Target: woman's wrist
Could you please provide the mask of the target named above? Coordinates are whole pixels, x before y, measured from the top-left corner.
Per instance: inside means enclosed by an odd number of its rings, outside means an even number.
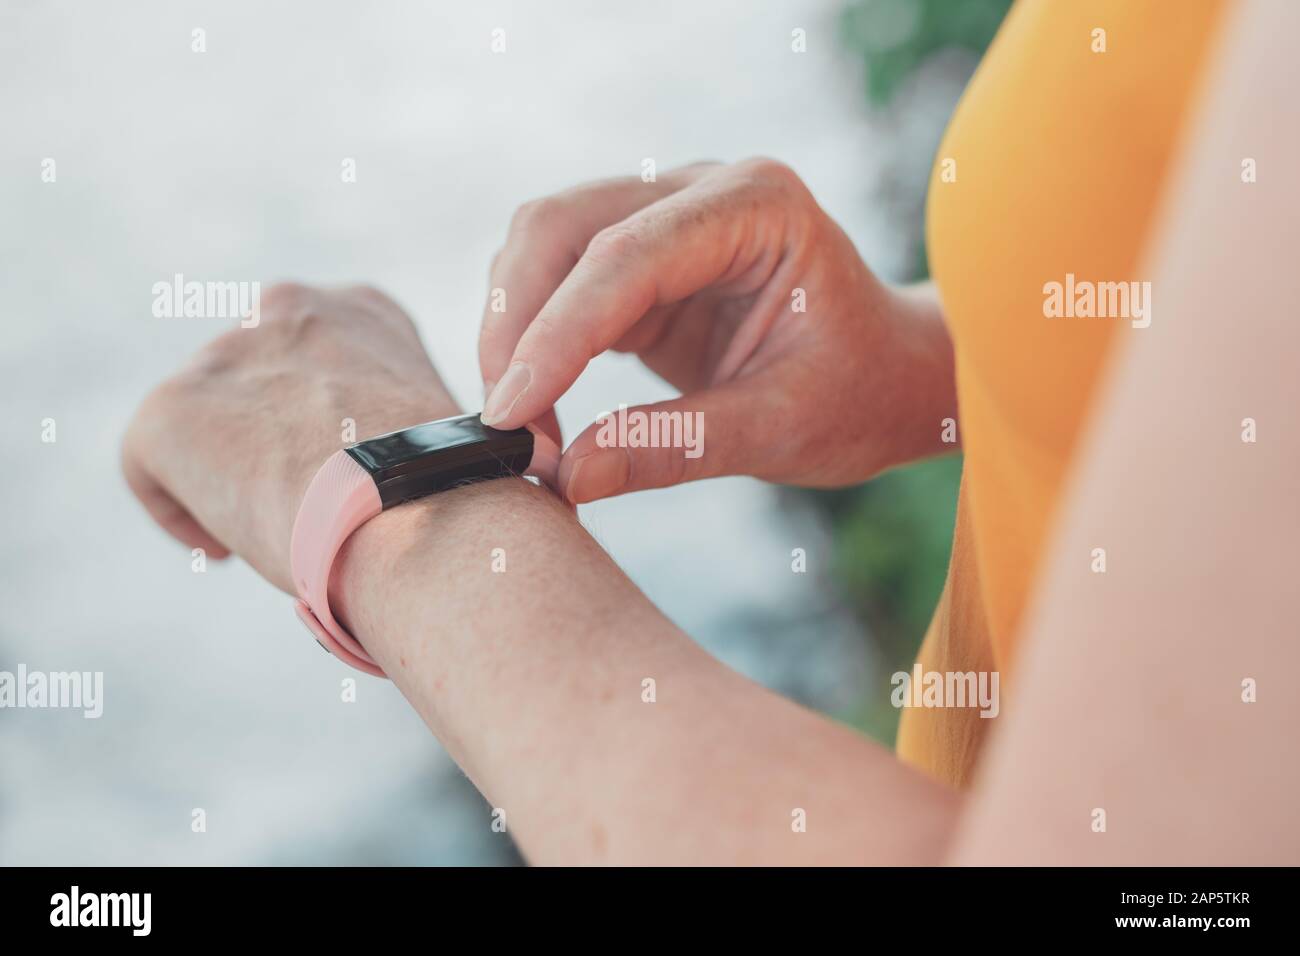
[[[653,635],[672,635],[680,647],[691,645],[639,592],[552,492],[520,478],[505,478],[454,489],[393,508],[359,528],[336,559],[330,597],[336,616],[359,640],[464,770],[488,796],[515,791],[521,773],[538,771],[533,762],[498,752],[499,746],[516,741],[526,748],[542,747],[545,707],[558,711],[552,727],[572,721],[562,715],[585,700],[586,691],[574,698],[561,692],[579,674],[610,666],[607,654],[622,659],[608,642],[614,635],[638,643]],[[630,673],[615,681],[635,696],[641,675]],[[646,664],[621,663],[639,672]]]
[[[501,573],[509,568],[509,550],[519,542],[509,535],[500,535],[501,554],[495,557],[489,539],[502,522],[530,515],[555,511],[559,520],[573,520],[547,491],[519,478],[506,478],[444,491],[388,509],[361,526],[346,540],[335,561],[330,586],[330,606],[338,621],[365,646],[368,652],[394,677],[390,640],[410,625],[415,612],[435,619],[439,608],[454,604],[456,584],[465,577]],[[425,622],[425,636],[433,640],[438,633]],[[397,655],[397,669],[410,663]]]

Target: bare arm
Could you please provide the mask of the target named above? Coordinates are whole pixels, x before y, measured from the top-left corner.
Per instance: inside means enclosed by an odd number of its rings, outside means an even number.
[[[1171,213],[1150,269],[1158,312],[1150,328],[1132,331],[1091,434],[1035,612],[1030,617],[1016,689],[962,824],[952,860],[962,863],[1295,863],[1300,857],[1300,826],[1293,811],[1300,778],[1300,708],[1295,563],[1300,514],[1296,493],[1300,456],[1298,360],[1300,343],[1293,292],[1300,206],[1292,169],[1300,144],[1295,118],[1294,59],[1289,40],[1300,28],[1300,8],[1255,2],[1243,7],[1225,45],[1221,69],[1169,209]],[[1245,156],[1258,160],[1259,182],[1246,185],[1238,175]],[[1108,573],[1089,571],[1091,549],[1107,548]],[[1242,441],[1244,418],[1257,421],[1258,441]],[[1243,702],[1243,680],[1257,681],[1258,702]],[[1092,829],[1097,809],[1106,811],[1106,832]]]
[[[386,512],[353,536],[333,584],[348,621],[472,780],[495,806],[505,810],[508,826],[531,862],[935,864],[944,850],[956,803],[956,796],[901,764],[882,747],[743,678],[705,653],[649,602],[551,495],[521,481],[507,480],[462,489]],[[494,548],[504,549],[505,573],[492,572]],[[806,814],[806,832],[795,832],[795,810]],[[654,703],[644,701],[645,679],[654,680]]]

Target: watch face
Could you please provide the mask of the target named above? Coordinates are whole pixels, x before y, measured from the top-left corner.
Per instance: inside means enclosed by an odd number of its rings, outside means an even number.
[[[368,439],[345,450],[370,474],[380,492],[384,507],[474,481],[521,474],[530,464],[533,448],[533,434],[525,428],[503,431],[483,425],[476,413],[427,423]]]

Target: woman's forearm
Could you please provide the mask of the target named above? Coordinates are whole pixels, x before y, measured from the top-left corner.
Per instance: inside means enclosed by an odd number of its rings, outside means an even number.
[[[883,748],[748,681],[704,653],[647,600],[565,508],[544,491],[515,479],[462,488],[386,512],[357,531],[340,557],[332,590],[341,615],[492,804],[505,811],[508,828],[532,862],[772,862],[917,863],[937,861],[945,848],[955,807],[955,796],[902,766]]]

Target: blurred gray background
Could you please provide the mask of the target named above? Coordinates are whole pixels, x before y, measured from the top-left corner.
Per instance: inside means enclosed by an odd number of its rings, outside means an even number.
[[[358,702],[340,702],[340,680],[355,675],[319,651],[293,617],[289,601],[236,560],[193,574],[188,553],[152,525],[119,478],[116,453],[125,422],[144,393],[229,322],[152,317],[152,285],[178,272],[197,280],[368,282],[387,290],[410,311],[450,389],[468,409],[481,406],[475,344],[489,261],[517,204],[590,178],[638,174],[646,156],[663,169],[698,159],[775,155],[794,166],[879,272],[906,276],[916,260],[920,197],[935,139],[970,64],[943,65],[913,81],[891,114],[870,113],[863,95],[863,61],[842,44],[844,6],[832,0],[790,2],[310,3],[5,3],[0,10],[0,376],[5,393],[0,476],[0,669],[104,671],[104,717],[63,710],[0,710],[0,864],[508,863],[518,860],[507,838],[491,832],[488,809],[390,684],[361,676]],[[585,506],[581,519],[655,602],[715,654],[753,677],[834,715],[853,712],[878,667],[860,624],[831,586],[828,534],[816,510],[755,481],[728,479]],[[632,361],[611,355],[596,362],[558,409],[569,437],[603,409],[658,399],[670,390]],[[793,547],[808,549],[809,574],[790,573]],[[40,442],[42,419],[57,420],[57,443]],[[340,182],[341,161],[356,158],[357,183]],[[191,833],[191,810],[207,811],[207,833]],[[791,51],[793,29],[807,31],[807,53]],[[57,161],[57,182],[41,182],[43,159]],[[490,52],[493,29],[505,29],[506,53]],[[206,53],[191,52],[193,29],[206,30]]]

